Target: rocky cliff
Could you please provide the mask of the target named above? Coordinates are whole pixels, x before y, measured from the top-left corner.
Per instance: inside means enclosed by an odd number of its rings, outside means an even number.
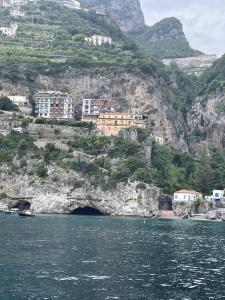
[[[148,127],[153,135],[164,138],[165,142],[173,147],[187,151],[187,145],[184,138],[185,134],[185,122],[181,113],[176,110],[171,99],[166,92],[162,90],[159,84],[155,78],[151,76],[146,76],[142,74],[118,73],[111,74],[107,73],[108,74],[91,76],[87,75],[81,76],[71,76],[60,78],[56,78],[44,76],[38,76],[36,84],[47,90],[57,90],[66,91],[70,93],[78,99],[98,97],[103,99],[108,98],[116,100],[118,108],[132,112],[132,113],[143,114],[148,117]],[[25,94],[29,92],[28,88],[22,85],[15,86],[7,82],[0,82],[2,88],[1,93],[4,94],[9,95],[17,90],[17,93]]]
[[[197,97],[194,102],[191,110],[188,116],[188,124],[190,128],[190,133],[192,137],[192,141],[194,144],[199,142],[207,148],[212,150],[219,149],[223,149],[225,146],[225,113],[224,108],[225,98],[224,94],[213,94],[206,97]]]
[[[0,172],[1,184],[0,190],[2,190],[13,198],[24,197],[28,197],[28,206],[31,205],[31,209],[38,213],[72,214],[78,208],[90,207],[95,209],[104,215],[149,216],[158,215],[159,198],[162,194],[159,188],[147,185],[145,187],[139,186],[138,182],[130,182],[126,184],[120,184],[114,190],[108,191],[103,191],[102,189],[92,187],[87,180],[84,187],[74,188],[74,181],[76,177],[80,179],[80,176],[74,172],[68,172],[55,166],[51,166],[48,171],[49,177],[44,180],[36,180],[28,175],[12,176],[6,175],[3,165]],[[17,200],[4,199],[0,201],[0,210],[8,209],[6,207],[15,207],[24,203]],[[59,175],[57,181],[54,181],[57,173]]]
[[[200,142],[204,144],[207,148],[212,149],[223,149],[225,146],[225,56],[216,61],[212,67],[205,72],[199,80],[199,96],[194,99],[193,104],[188,116],[188,123],[192,137],[194,142]]]
[[[142,12],[139,0],[85,0],[81,0],[81,4],[89,4],[90,6],[95,5],[103,11],[107,13],[120,27],[122,31],[128,31],[138,27],[144,26],[145,24],[143,12]]]

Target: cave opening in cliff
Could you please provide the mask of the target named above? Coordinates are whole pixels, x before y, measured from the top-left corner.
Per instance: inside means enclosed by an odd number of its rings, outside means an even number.
[[[74,215],[85,215],[96,216],[100,216],[105,215],[102,212],[97,209],[87,206],[83,207],[79,207],[73,211],[72,212],[71,214]]]
[[[20,210],[29,210],[31,206],[31,203],[29,201],[25,200],[18,200],[16,201],[8,208],[13,209],[15,209],[16,208]]]

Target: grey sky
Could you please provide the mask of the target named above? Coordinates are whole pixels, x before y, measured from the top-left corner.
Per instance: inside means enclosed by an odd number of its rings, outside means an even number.
[[[180,19],[183,25],[186,36],[193,48],[197,49],[209,54],[216,54],[221,55],[225,53],[225,0],[140,0],[143,11],[145,15],[146,24],[151,25],[166,17],[174,16]]]

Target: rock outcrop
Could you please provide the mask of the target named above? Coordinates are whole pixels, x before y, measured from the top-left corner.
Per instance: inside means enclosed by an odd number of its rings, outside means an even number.
[[[162,20],[152,26],[145,26],[136,28],[128,33],[129,37],[136,42],[139,46],[146,54],[160,58],[173,58],[184,57],[197,56],[201,54],[201,52],[192,49],[189,44],[185,36],[183,29],[182,23],[178,19],[171,17]]]
[[[187,144],[184,138],[186,125],[182,114],[175,109],[172,103],[169,103],[168,97],[160,87],[156,79],[151,76],[146,76],[138,74],[124,73],[110,74],[108,73],[104,75],[87,76],[81,76],[69,75],[62,78],[58,77],[58,78],[39,76],[37,84],[48,90],[57,90],[66,91],[72,94],[77,99],[89,98],[116,99],[118,108],[137,114],[143,114],[149,117],[148,126],[152,134],[159,137],[164,138],[165,142],[175,148],[187,151]],[[8,95],[15,91],[15,87],[7,82],[0,82],[2,89],[1,93]],[[23,86],[18,86],[19,91],[23,90]]]
[[[106,0],[101,4],[101,8],[120,26],[121,30],[126,31],[128,31],[138,27],[144,26],[145,24],[143,12],[142,12],[139,0]]]
[[[178,202],[174,202],[173,205],[173,210],[175,215],[180,217],[187,216],[191,216],[194,214],[205,214],[212,209],[209,202],[207,201],[203,201],[202,203],[198,204],[194,203]]]
[[[93,208],[105,215],[143,216],[149,216],[158,215],[159,207],[159,198],[161,195],[161,190],[153,186],[145,185],[141,185],[137,182],[130,182],[126,184],[119,184],[114,190],[104,191],[102,189],[92,187],[87,181],[83,187],[75,189],[73,185],[75,173],[66,173],[61,168],[51,167],[48,178],[42,181],[26,176],[19,175],[17,176],[6,176],[3,171],[0,173],[1,179],[1,188],[6,194],[11,196],[14,200],[5,199],[0,201],[0,210],[4,210],[15,202],[15,198],[22,197],[28,198],[31,204],[31,209],[36,213],[59,214],[72,214],[78,208],[82,208],[86,207]],[[52,176],[56,176],[56,174],[60,174],[56,181],[52,180]]]
[[[225,112],[224,108],[225,98],[224,94],[216,93],[218,94],[212,94],[206,97],[203,96],[196,98],[191,110],[188,116],[188,122],[193,140],[193,142],[199,142],[199,139],[208,149],[221,149],[225,147]]]

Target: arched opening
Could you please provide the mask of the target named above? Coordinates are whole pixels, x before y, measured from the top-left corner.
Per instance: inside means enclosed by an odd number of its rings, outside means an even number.
[[[14,209],[16,208],[22,211],[23,210],[29,210],[31,206],[31,203],[29,201],[23,200],[19,200],[17,201],[16,201],[9,206],[9,209]]]
[[[160,196],[159,199],[159,204],[158,206],[159,210],[171,211],[173,210],[172,203],[172,198],[169,196]]]
[[[73,211],[72,212],[71,214],[74,215],[83,215],[96,216],[100,216],[105,215],[102,212],[97,209],[87,206],[83,207],[79,207]]]

